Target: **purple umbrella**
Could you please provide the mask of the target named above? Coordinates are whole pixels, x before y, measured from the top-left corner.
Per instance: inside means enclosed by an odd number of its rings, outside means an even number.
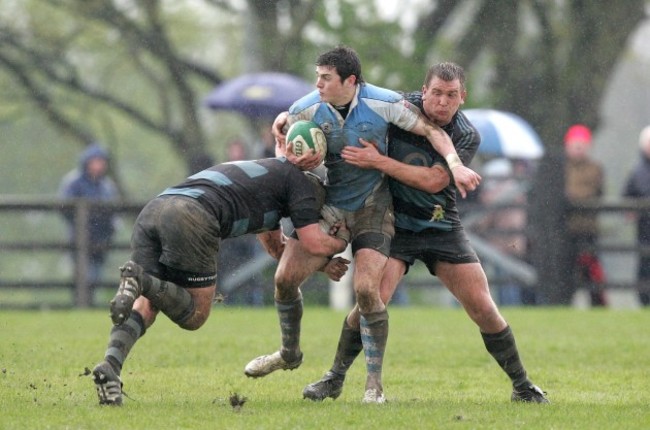
[[[242,75],[231,80],[226,81],[214,88],[205,100],[205,104],[209,107],[216,110],[229,110],[238,112],[250,118],[257,118],[272,119],[283,111],[287,110],[293,102],[315,89],[314,85],[296,76],[284,73],[274,72],[263,72]]]

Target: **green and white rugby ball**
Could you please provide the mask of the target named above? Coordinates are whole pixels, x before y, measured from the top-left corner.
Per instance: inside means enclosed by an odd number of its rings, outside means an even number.
[[[299,157],[311,151],[319,155],[321,163],[324,158],[327,151],[327,144],[325,135],[319,126],[313,121],[300,120],[291,125],[287,133],[286,141],[292,143],[292,152]]]

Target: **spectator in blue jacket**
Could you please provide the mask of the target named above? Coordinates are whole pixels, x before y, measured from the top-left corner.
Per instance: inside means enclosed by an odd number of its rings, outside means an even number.
[[[111,201],[119,198],[119,193],[114,182],[108,175],[110,158],[108,152],[97,144],[90,144],[80,155],[78,167],[64,176],[61,182],[59,192],[60,197],[64,199],[87,199],[97,201]],[[87,226],[89,243],[88,252],[88,269],[86,282],[92,291],[101,277],[101,272],[115,229],[116,216],[112,210],[100,207],[90,209]],[[69,237],[72,244],[76,243],[75,210],[64,210],[63,215],[69,227]]]

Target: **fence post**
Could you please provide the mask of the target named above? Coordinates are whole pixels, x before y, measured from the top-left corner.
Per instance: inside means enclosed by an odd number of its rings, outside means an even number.
[[[537,304],[546,305],[570,305],[572,296],[570,278],[570,267],[566,253],[565,215],[566,209],[564,201],[564,158],[559,149],[550,148],[548,152],[541,161],[534,179],[530,193],[528,212],[528,226],[531,262],[539,274],[536,289],[536,298]]]
[[[89,231],[88,227],[89,221],[89,202],[83,199],[75,201],[75,223],[74,227],[75,231],[75,256],[74,260],[75,264],[74,294],[76,307],[90,307],[92,304],[92,298],[90,288],[87,281],[89,269],[88,259],[89,251]]]

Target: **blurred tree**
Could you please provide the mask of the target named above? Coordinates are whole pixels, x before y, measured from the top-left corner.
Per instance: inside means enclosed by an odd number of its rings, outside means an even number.
[[[174,147],[188,162],[205,155],[205,138],[197,112],[199,106],[197,89],[191,81],[198,78],[217,84],[221,80],[214,70],[179,53],[170,35],[174,22],[163,15],[159,1],[142,1],[139,6],[121,7],[110,1],[42,0],[25,2],[23,11],[15,11],[20,19],[3,20],[0,36],[0,64],[24,90],[22,96],[36,105],[54,125],[66,134],[85,144],[97,139],[99,128],[94,113],[101,117],[101,106],[125,115],[134,123],[168,139]],[[139,86],[146,86],[148,91],[144,92]]]
[[[530,198],[529,233],[531,240],[531,259],[540,274],[539,297],[540,303],[569,304],[572,298],[567,271],[564,239],[564,179],[562,149],[562,137],[567,128],[574,123],[584,123],[596,129],[599,123],[599,104],[611,74],[631,33],[646,16],[644,8],[649,3],[644,0],[608,3],[606,8],[602,2],[587,0],[558,1],[554,0],[492,0],[459,2],[452,0],[441,0],[429,14],[422,17],[415,34],[417,40],[414,58],[416,64],[436,53],[428,48],[427,41],[436,40],[437,58],[454,60],[465,67],[474,78],[470,85],[470,103],[476,100],[472,93],[484,86],[483,103],[503,110],[515,112],[532,123],[549,149],[539,168]],[[443,33],[444,28],[456,28],[453,39]]]
[[[220,44],[237,43],[249,70],[281,70],[310,75],[316,53],[339,42],[350,44],[362,55],[368,80],[399,89],[419,88],[426,64],[443,58],[460,62],[485,87],[483,100],[489,100],[491,105],[518,113],[532,122],[548,143],[558,141],[564,126],[580,120],[594,127],[597,123],[597,105],[605,84],[629,34],[643,17],[644,0],[631,0],[602,7],[598,2],[579,0],[564,2],[549,0],[442,0],[424,7],[404,1],[404,9],[394,17],[382,17],[382,3],[372,0],[319,2],[306,0],[283,0],[247,1],[244,8],[236,8],[241,3],[227,0],[204,0],[181,6],[160,0],[121,2],[109,0],[29,0],[19,3],[4,0],[0,36],[0,67],[23,91],[15,93],[37,105],[59,129],[83,142],[96,138],[96,125],[88,121],[89,105],[100,104],[125,115],[139,127],[147,128],[168,140],[186,163],[205,155],[205,133],[198,111],[203,90],[223,81],[223,63],[201,54],[200,44],[215,44],[215,26],[230,27],[225,33],[242,34],[243,43],[234,36]],[[416,20],[407,27],[398,19],[412,8]],[[196,23],[202,14],[222,17],[215,24]],[[187,37],[194,29],[201,37]],[[134,91],[145,98],[133,98]]]

